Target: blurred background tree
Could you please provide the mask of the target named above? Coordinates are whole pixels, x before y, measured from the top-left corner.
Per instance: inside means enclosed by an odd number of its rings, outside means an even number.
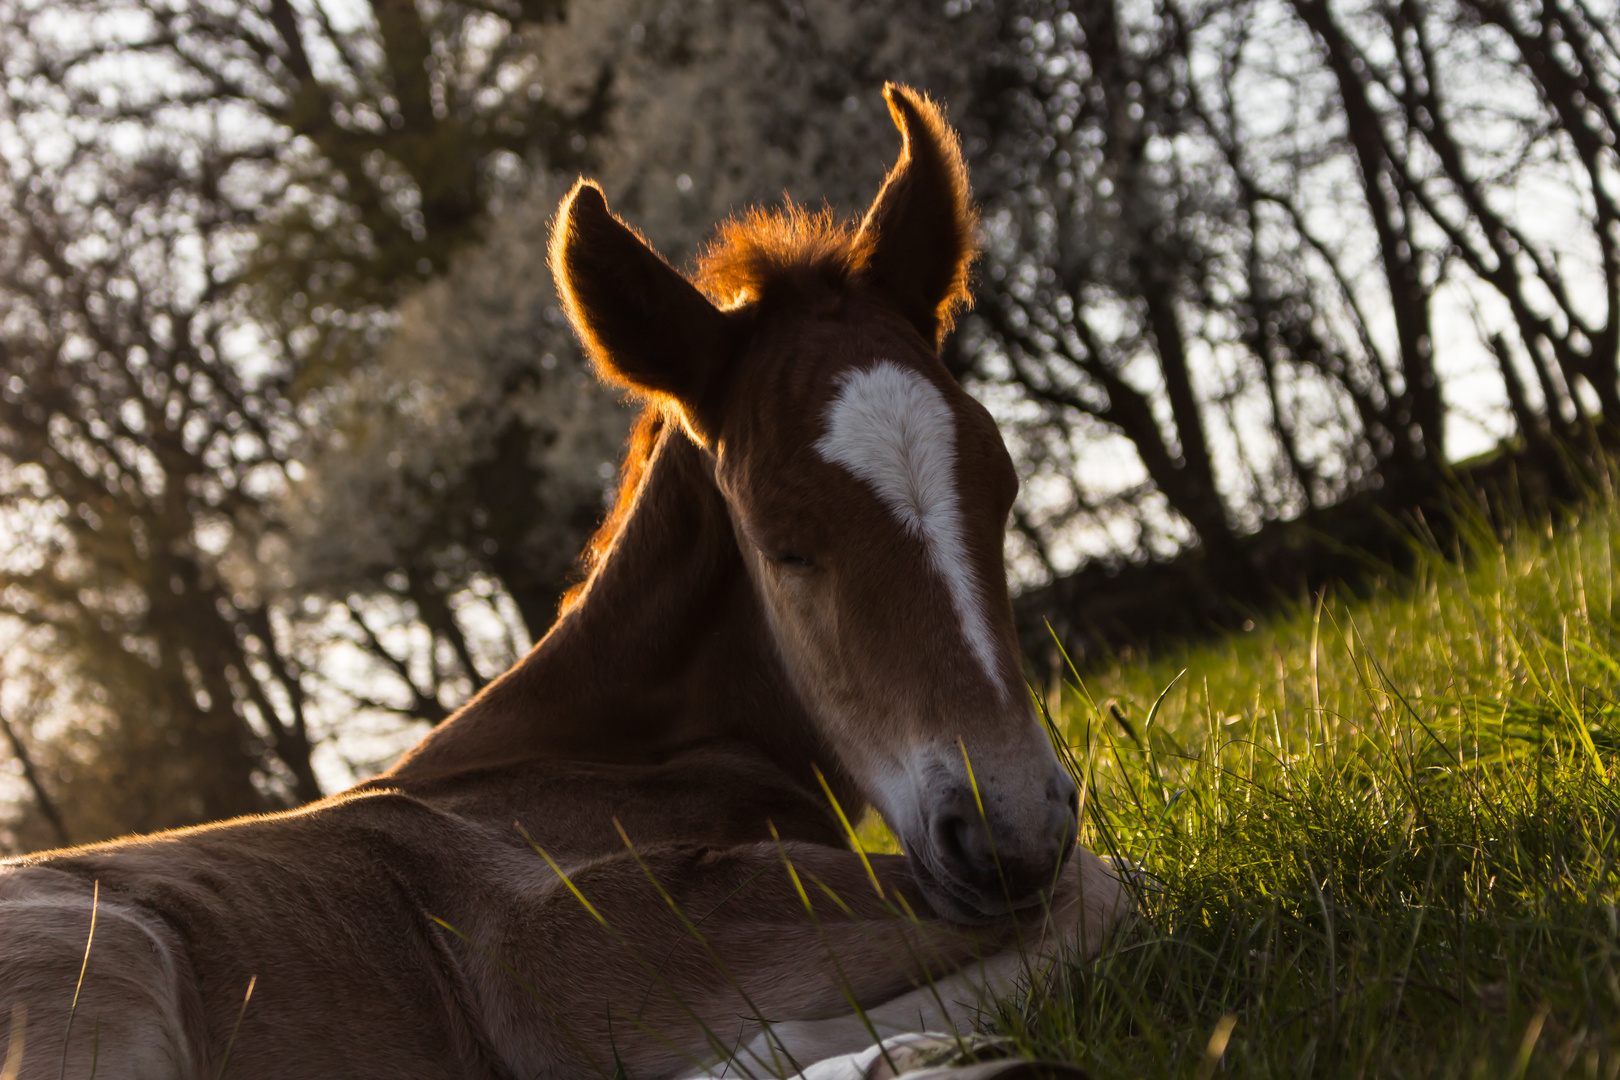
[[[650,0],[330,4],[319,0],[0,0],[0,588],[8,617],[0,711],[18,789],[12,846],[31,847],[299,803],[371,771],[500,671],[545,631],[606,497],[628,414],[589,377],[558,312],[543,254],[554,203],[581,169],[679,265],[719,217],[784,195],[853,212],[865,204],[895,149],[879,87],[893,77],[932,91],[961,126],[985,215],[976,312],[950,344],[946,360],[1003,421],[1025,480],[1010,552],[1031,626],[1052,617],[1081,645],[1090,633],[1139,630],[1143,610],[1217,619],[1216,594],[1248,603],[1324,571],[1308,559],[1282,575],[1279,551],[1307,532],[1354,544],[1372,519],[1439,506],[1457,457],[1495,449],[1552,493],[1573,491],[1573,462],[1588,444],[1612,445],[1619,410],[1620,60],[1614,18],[1575,0],[1100,0],[816,0],[779,4]]]
[[[600,101],[566,114],[535,90],[528,36],[561,16],[552,4],[421,9],[389,0],[339,14],[319,6],[89,0],[45,4],[22,0],[3,7],[5,204],[1,208],[4,394],[0,446],[8,461],[7,509],[31,527],[7,553],[5,606],[33,631],[35,651],[74,658],[73,676],[106,708],[80,769],[54,769],[67,834],[78,840],[291,804],[318,796],[309,713],[333,669],[354,669],[331,649],[348,642],[376,666],[401,659],[350,605],[323,604],[292,578],[285,499],[304,473],[298,458],[327,437],[326,388],[366,362],[396,320],[395,305],[480,232],[486,201],[534,160],[580,163]],[[404,582],[413,621],[425,627],[428,695],[391,704],[432,720],[462,688],[441,693],[440,644],[456,628],[443,622],[444,597]]]
[[[1246,573],[1242,536],[1374,486],[1395,506],[1420,506],[1437,494],[1457,427],[1479,410],[1481,367],[1497,378],[1509,409],[1484,421],[1489,436],[1509,434],[1508,413],[1549,472],[1560,467],[1547,438],[1578,439],[1593,415],[1616,416],[1615,136],[1613,28],[1577,4],[1240,3],[1037,4],[1019,21],[996,108],[1005,167],[976,172],[987,204],[991,258],[979,302],[978,371],[1014,385],[1033,406],[1026,462],[1052,462],[1050,481],[1065,488],[1027,528],[1036,546],[1085,515],[1112,532],[1135,520],[1121,547],[1163,551],[1192,537],[1227,570]],[[1088,486],[1073,453],[1099,431],[1128,443],[1138,468],[1122,470],[1114,486]]]
[[[1530,487],[1556,497],[1575,491],[1571,453],[1594,440],[1612,447],[1616,413],[1616,88],[1620,73],[1613,18],[1575,2],[1439,3],[1108,0],[1097,3],[1025,3],[1011,18],[994,91],[981,103],[1000,138],[975,173],[986,208],[987,263],[968,344],[982,392],[1008,402],[1028,483],[1017,526],[1038,569],[1020,607],[1038,648],[1049,618],[1078,653],[1103,634],[1238,621],[1273,588],[1302,588],[1355,563],[1332,549],[1373,544],[1381,556],[1399,544],[1387,518],[1442,509],[1458,457],[1511,448],[1506,464]],[[1185,552],[1172,573],[1132,565]]]

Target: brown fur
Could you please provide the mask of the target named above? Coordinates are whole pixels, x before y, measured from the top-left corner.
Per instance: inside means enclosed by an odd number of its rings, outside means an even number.
[[[838,219],[830,209],[812,212],[791,203],[780,209],[755,208],[720,225],[715,238],[699,257],[694,281],[715,303],[729,310],[763,302],[771,295],[811,281],[837,291],[856,281],[870,258],[870,237],[862,237],[855,222]]]
[[[908,148],[848,251],[864,251],[859,269],[822,297],[765,302],[774,287],[834,248],[831,225],[735,226],[710,264],[715,279],[762,288],[723,312],[612,216],[596,188],[580,184],[560,213],[553,255],[566,305],[602,374],[654,399],[632,437],[614,511],[588,550],[589,574],[535,650],[374,780],[298,811],[10,860],[0,866],[0,1011],[28,1009],[23,1078],[99,1075],[169,1080],[232,1077],[674,1077],[746,1046],[784,1059],[859,1048],[868,1029],[847,1017],[851,1001],[952,1026],[970,1023],[974,988],[1004,985],[1020,961],[1010,945],[1092,947],[1119,911],[1119,882],[1087,852],[1061,868],[1074,820],[1054,833],[1055,760],[1020,690],[999,544],[1016,480],[993,422],[945,374],[932,345],[961,288],[971,222],[954,141],[925,99],[893,87],[888,94]],[[858,479],[816,458],[811,446],[841,376],[886,357],[936,388],[955,418],[964,535],[1007,668],[1006,688],[973,676],[950,605],[917,543]],[[934,757],[917,796],[960,808],[962,754],[971,753],[986,808],[979,826],[946,818],[950,836],[988,829],[1008,872],[998,885],[957,879],[927,829],[906,836],[910,857],[857,857],[822,788],[852,817],[887,792],[883,766],[919,748]],[[99,917],[77,1012],[68,1018],[93,906]],[[779,553],[802,548],[816,556],[815,570],[785,569]]]
[[[699,260],[693,282],[725,310],[768,302],[775,293],[800,293],[809,282],[837,291],[860,286],[896,289],[904,299],[903,308],[937,344],[951,330],[956,313],[970,304],[969,270],[977,250],[973,234],[978,220],[971,204],[967,172],[958,141],[939,106],[924,95],[891,87],[884,92],[892,115],[904,138],[900,159],[890,171],[872,213],[859,223],[839,219],[829,210],[811,212],[791,203],[780,209],[754,209],[722,224]],[[904,237],[904,243],[928,247],[926,260],[911,259],[898,273],[886,263],[879,237],[896,224],[881,214],[885,194],[897,187],[917,188],[913,197],[930,203],[928,220],[949,225],[922,238]],[[913,159],[921,156],[925,169],[916,169]]]

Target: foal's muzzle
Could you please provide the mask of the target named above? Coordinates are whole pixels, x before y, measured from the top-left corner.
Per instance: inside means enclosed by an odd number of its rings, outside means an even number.
[[[1078,793],[1068,774],[1060,769],[1036,799],[1023,792],[1006,792],[1007,799],[955,786],[933,803],[926,823],[926,837],[908,846],[918,879],[945,916],[973,922],[1039,904],[1055,882],[1075,843]]]

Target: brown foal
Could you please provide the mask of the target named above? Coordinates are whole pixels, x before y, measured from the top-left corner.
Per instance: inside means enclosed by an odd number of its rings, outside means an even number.
[[[560,208],[551,261],[569,316],[603,377],[646,397],[613,513],[589,551],[589,574],[535,650],[379,777],[299,811],[15,859],[0,867],[0,1009],[18,1020],[22,1076],[187,1077],[672,1077],[715,1066],[777,1076],[906,1028],[970,1026],[982,991],[1006,989],[1025,963],[1062,945],[1093,949],[1123,907],[1119,882],[1100,859],[1074,847],[1077,798],[1022,685],[1001,551],[1017,478],[993,420],[943,369],[937,349],[964,292],[974,226],[957,138],[923,96],[893,85],[886,92],[904,149],[864,220],[849,225],[793,208],[727,224],[691,281],[675,272],[582,181]],[[862,856],[843,826],[871,804],[894,826],[906,856]]]

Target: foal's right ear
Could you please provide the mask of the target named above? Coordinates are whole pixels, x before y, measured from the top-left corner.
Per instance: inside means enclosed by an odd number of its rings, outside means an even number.
[[[582,178],[563,201],[551,234],[550,265],[568,317],[603,378],[620,385],[674,399],[683,405],[690,420],[697,421],[705,399],[730,352],[732,337],[729,319],[633,231],[610,212],[599,186]]]

